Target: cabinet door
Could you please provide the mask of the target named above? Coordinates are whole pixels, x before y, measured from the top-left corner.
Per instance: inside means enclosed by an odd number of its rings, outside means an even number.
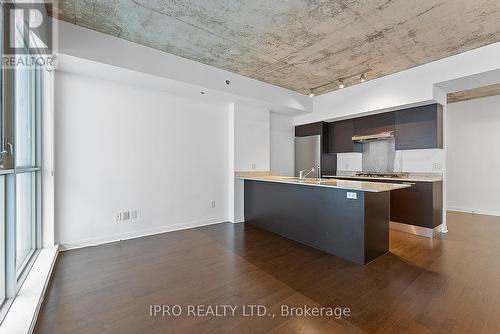
[[[362,145],[358,143],[355,143],[351,140],[354,133],[354,127],[353,120],[352,119],[329,123],[329,153],[343,153],[358,152],[362,152]]]
[[[394,112],[385,113],[367,116],[362,117],[354,119],[354,135],[366,135],[379,133],[389,131],[394,131],[395,123],[395,117]]]
[[[314,123],[297,126],[295,128],[295,137],[303,137],[317,135],[322,135],[323,127],[323,122],[316,122],[318,123]]]
[[[408,188],[391,191],[391,221],[424,227],[430,228],[434,228],[433,199],[433,184],[429,182],[417,182],[410,188]]]
[[[401,110],[396,112],[395,125],[395,138],[396,150],[426,149],[437,148],[443,148],[442,121],[442,106],[436,104],[424,106]]]

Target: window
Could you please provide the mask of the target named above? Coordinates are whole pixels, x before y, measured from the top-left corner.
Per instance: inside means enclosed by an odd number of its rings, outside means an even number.
[[[5,283],[6,275],[5,252],[5,181],[5,176],[0,174],[0,310],[2,305],[3,306],[6,295],[6,288]],[[3,72],[3,65],[0,69],[0,147],[4,138],[3,127],[4,123],[3,118],[3,107],[4,105],[3,100],[4,83],[3,85],[4,70]],[[3,31],[4,33],[3,24],[3,6],[0,5],[0,19],[2,19],[0,23],[0,55],[3,55]],[[3,166],[3,162],[1,162],[2,168]]]
[[[16,248],[16,274],[19,279],[34,254],[37,244],[37,204],[37,197],[38,189],[36,180],[39,178],[40,166],[37,156],[38,112],[40,108],[39,98],[40,94],[41,70],[36,68],[25,68],[18,66],[15,70],[15,96],[14,100],[15,112],[15,192]]]
[[[36,248],[35,235],[36,231],[35,224],[35,214],[36,210],[35,201],[35,190],[34,173],[28,172],[24,173],[16,174],[16,251],[16,272],[18,277],[27,264]]]
[[[0,92],[1,107],[0,112],[0,307],[0,322],[8,305],[16,295],[32,265],[40,247],[41,243],[41,119],[43,72],[45,68],[18,66],[11,68],[2,66],[0,78],[1,87]],[[0,51],[2,56],[5,44],[5,35],[4,16],[0,13]],[[16,39],[21,35],[16,30]],[[0,10],[3,11],[3,6],[0,2]]]

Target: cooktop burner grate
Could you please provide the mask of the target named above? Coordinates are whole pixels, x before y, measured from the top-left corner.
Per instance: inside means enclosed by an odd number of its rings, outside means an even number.
[[[355,174],[357,175],[355,176],[368,177],[374,177],[393,178],[403,178],[408,176],[407,173],[393,173],[373,172],[360,172]]]

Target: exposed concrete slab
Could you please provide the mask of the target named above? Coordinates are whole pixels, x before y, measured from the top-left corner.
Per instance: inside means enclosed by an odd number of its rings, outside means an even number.
[[[347,85],[357,84],[358,80],[354,75],[367,70],[366,79],[372,79],[492,43],[500,41],[500,1],[494,0],[310,0],[271,1],[267,0],[242,1],[222,0],[99,0],[60,0],[57,15],[63,20],[173,54],[234,72],[306,94],[313,88],[319,94],[335,90],[337,78],[344,77]]]

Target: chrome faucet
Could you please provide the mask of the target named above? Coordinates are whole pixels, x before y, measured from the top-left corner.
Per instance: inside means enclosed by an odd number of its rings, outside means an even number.
[[[313,167],[310,169],[306,169],[299,171],[299,178],[300,180],[304,179],[311,173],[315,171],[315,168]],[[305,174],[303,173],[308,172]]]

